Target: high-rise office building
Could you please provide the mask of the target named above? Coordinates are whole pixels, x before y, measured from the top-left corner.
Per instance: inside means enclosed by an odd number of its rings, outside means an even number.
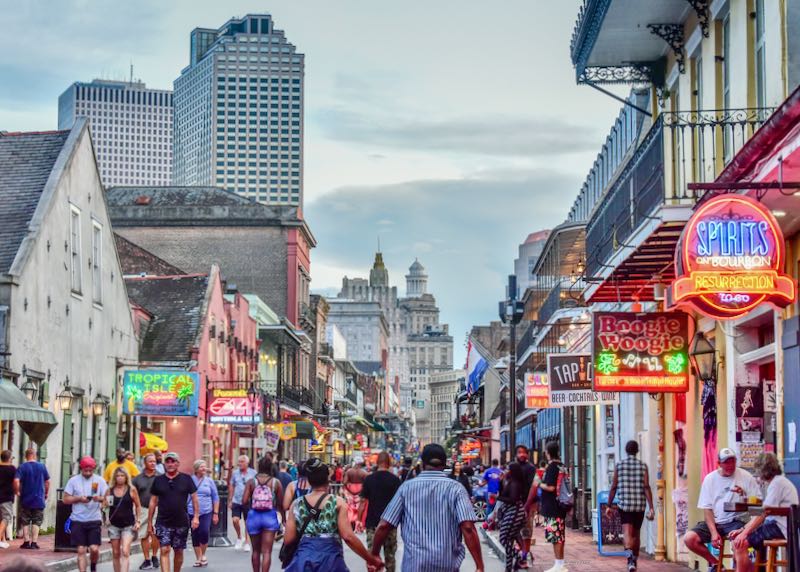
[[[173,96],[170,90],[147,89],[143,82],[127,82],[103,80],[95,80],[89,83],[77,82],[69,86],[59,97],[58,130],[70,129],[78,117],[88,118],[103,186],[162,186],[171,184],[173,123]]]
[[[288,42],[283,31],[275,29],[270,15],[248,15],[240,19],[232,19],[218,29],[197,28],[191,32],[190,62],[175,81],[175,116],[173,182],[179,185],[219,186],[264,204],[303,206],[303,139],[304,55],[297,53],[295,46]]]

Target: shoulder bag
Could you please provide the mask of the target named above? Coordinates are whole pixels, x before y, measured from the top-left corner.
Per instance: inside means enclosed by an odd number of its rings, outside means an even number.
[[[279,553],[279,559],[282,563],[282,567],[286,568],[293,559],[299,546],[302,537],[307,527],[313,519],[315,522],[319,517],[321,513],[320,507],[329,495],[324,493],[318,500],[313,507],[308,502],[304,496],[301,501],[305,503],[309,512],[299,530],[296,538],[292,543],[288,544],[284,541]]]

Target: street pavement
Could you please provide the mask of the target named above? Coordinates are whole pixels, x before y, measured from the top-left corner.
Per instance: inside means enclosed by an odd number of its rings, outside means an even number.
[[[209,567],[196,569],[211,572],[247,572],[251,571],[250,553],[242,550],[236,550],[232,548],[209,548],[207,555]],[[485,541],[482,541],[482,548],[486,572],[500,572],[504,569],[501,561],[497,558]],[[366,571],[366,566],[363,560],[345,545],[345,561],[352,572]],[[195,560],[193,551],[190,545],[185,553],[185,561],[182,571],[195,570],[192,566]],[[276,543],[274,549],[271,569],[277,572],[281,570],[278,556],[281,543]],[[460,570],[468,572],[475,570],[475,565],[467,551],[467,556]],[[131,572],[136,572],[143,559],[140,553],[131,556]],[[111,561],[98,565],[98,572],[113,572],[113,567]],[[398,536],[397,572],[399,572],[402,555],[402,541]],[[366,543],[365,535],[360,535],[362,542]]]

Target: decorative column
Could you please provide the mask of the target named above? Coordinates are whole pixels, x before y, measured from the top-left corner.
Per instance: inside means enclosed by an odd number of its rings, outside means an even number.
[[[666,486],[664,468],[665,436],[665,394],[660,394],[657,403],[658,428],[657,433],[658,448],[656,472],[656,507],[657,529],[656,547],[654,556],[656,561],[666,561],[666,515],[665,494]]]

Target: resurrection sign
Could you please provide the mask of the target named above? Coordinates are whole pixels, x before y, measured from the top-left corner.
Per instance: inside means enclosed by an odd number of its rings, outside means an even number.
[[[619,396],[617,392],[603,391],[594,391],[592,385],[592,357],[588,354],[551,354],[547,356],[548,366],[548,374],[550,386],[550,399],[551,407],[588,406],[599,404],[619,404]]]
[[[525,377],[526,382],[525,385],[526,408],[531,409],[538,409],[550,407],[549,392],[549,387],[547,374],[543,373],[527,373]]]
[[[256,406],[260,405],[260,400],[251,401],[245,389],[214,389],[211,393],[208,408],[208,419],[209,423],[232,424],[256,424],[262,421],[261,413]]]
[[[796,287],[794,281],[784,273],[784,237],[772,213],[757,201],[745,196],[720,195],[704,203],[689,220],[682,234],[676,250],[676,279],[670,287],[671,303],[690,302],[699,312],[716,319],[738,318],[746,314],[764,301],[784,308],[796,299]]]
[[[126,371],[123,382],[123,413],[130,415],[165,416],[197,416],[198,412],[199,374],[194,372],[159,370]]]
[[[595,312],[593,320],[594,351],[593,355],[594,373],[593,386],[595,391],[644,392],[652,393],[687,391],[689,381],[688,336],[688,315],[682,312],[652,313],[610,312]]]

